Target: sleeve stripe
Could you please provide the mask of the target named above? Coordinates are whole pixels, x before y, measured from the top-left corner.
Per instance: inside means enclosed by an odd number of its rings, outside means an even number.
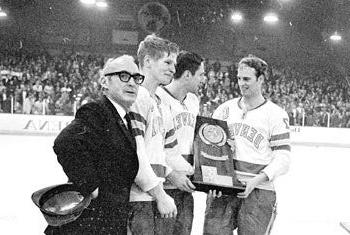
[[[257,174],[267,166],[265,165],[252,163],[238,160],[234,159],[233,158],[234,168],[235,170],[244,172],[253,174]]]
[[[139,114],[135,112],[129,112],[130,116],[131,116],[131,120],[132,120],[143,123],[146,127],[147,124],[146,119],[142,116]]]
[[[288,132],[286,133],[276,135],[272,135],[270,141],[273,141],[285,139],[289,139],[290,137],[290,133]]]
[[[286,139],[282,140],[270,142],[270,146],[277,146],[286,145],[290,145],[290,139]]]
[[[165,166],[158,164],[151,164],[151,166],[153,170],[156,175],[156,176],[160,177],[165,178],[166,169]]]
[[[166,134],[165,139],[166,139],[174,135],[175,133],[175,129],[173,129],[169,130]]]
[[[144,131],[138,128],[133,128],[132,131],[133,135],[136,136],[140,136],[144,137],[145,134]]]
[[[279,146],[275,146],[271,147],[272,151],[281,150],[285,150],[290,151],[291,150],[291,146],[289,145],[281,145]]]
[[[164,144],[164,148],[171,148],[175,147],[178,143],[177,140],[174,140],[174,141],[165,145]]]

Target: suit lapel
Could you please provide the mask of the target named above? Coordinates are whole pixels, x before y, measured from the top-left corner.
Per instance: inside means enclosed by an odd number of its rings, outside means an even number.
[[[108,112],[107,112],[109,117],[108,120],[110,120],[110,125],[108,126],[115,128],[120,129],[126,138],[132,145],[132,147],[136,149],[136,145],[135,138],[131,135],[131,131],[128,130],[119,114],[116,109],[106,96],[103,96],[103,102]],[[118,134],[116,133],[118,132],[114,131],[113,135]]]

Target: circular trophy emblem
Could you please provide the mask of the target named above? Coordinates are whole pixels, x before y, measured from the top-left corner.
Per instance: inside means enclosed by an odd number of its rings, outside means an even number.
[[[211,144],[219,146],[223,146],[226,142],[227,138],[226,134],[223,128],[217,125],[213,125],[206,123],[205,123],[200,127],[199,131],[199,135],[202,141],[207,144]]]

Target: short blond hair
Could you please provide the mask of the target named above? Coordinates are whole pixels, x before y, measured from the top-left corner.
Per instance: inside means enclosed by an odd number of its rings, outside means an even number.
[[[166,39],[161,38],[153,34],[152,35],[148,35],[144,40],[140,42],[137,53],[138,61],[141,68],[144,66],[144,59],[147,55],[156,60],[162,57],[163,57],[164,53],[168,54],[173,53],[178,54],[179,50],[179,48],[177,44],[170,41]]]

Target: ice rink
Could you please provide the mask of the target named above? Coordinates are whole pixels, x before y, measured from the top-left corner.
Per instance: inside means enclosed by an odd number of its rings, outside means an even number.
[[[292,163],[289,173],[281,178],[277,183],[278,213],[272,232],[273,235],[344,235],[349,234],[339,226],[340,221],[350,221],[350,148],[341,148],[309,146],[293,145],[292,150]],[[0,165],[1,192],[0,209],[0,234],[4,235],[17,234],[35,235],[43,233],[46,223],[40,212],[31,201],[31,194],[38,189],[55,184],[66,182],[66,178],[52,150],[54,136],[24,136],[0,135],[1,150]],[[202,234],[202,230],[205,206],[205,193],[195,193],[195,218],[193,228],[193,234]]]

